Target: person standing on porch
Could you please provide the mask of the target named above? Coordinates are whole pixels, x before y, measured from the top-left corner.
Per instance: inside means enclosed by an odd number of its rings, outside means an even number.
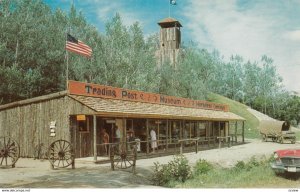
[[[102,133],[101,134],[102,138],[102,142],[103,142],[106,154],[108,154],[108,150],[109,136],[105,129],[102,129]]]
[[[157,148],[156,133],[153,128],[152,128],[150,132],[151,143],[151,147],[153,151],[154,153],[156,148]]]
[[[116,126],[115,137],[116,141],[114,142],[119,143],[120,141],[120,139],[121,135],[120,130],[118,126]]]

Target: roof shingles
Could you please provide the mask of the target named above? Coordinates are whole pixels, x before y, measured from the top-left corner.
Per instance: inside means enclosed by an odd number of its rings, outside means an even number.
[[[139,102],[127,101],[110,99],[106,99],[95,97],[91,97],[75,95],[68,95],[72,98],[93,109],[96,113],[103,114],[110,114],[115,113],[127,115],[136,115],[139,117],[149,117],[166,118],[179,119],[184,118],[182,119],[205,120],[225,120],[232,121],[239,120],[244,121],[245,119],[233,113],[229,112],[211,110],[192,108],[181,107],[158,104],[155,104]]]

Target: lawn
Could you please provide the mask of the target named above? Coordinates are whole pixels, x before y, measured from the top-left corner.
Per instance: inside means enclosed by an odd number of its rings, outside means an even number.
[[[237,166],[233,168],[228,168],[214,167],[214,169],[205,174],[200,174],[196,175],[192,178],[183,183],[179,182],[173,182],[169,183],[169,187],[176,188],[283,188],[281,187],[290,188],[300,188],[300,174],[286,174],[276,175],[270,166],[270,160],[264,160],[259,162],[255,161],[249,162],[245,164],[244,163],[245,167]]]

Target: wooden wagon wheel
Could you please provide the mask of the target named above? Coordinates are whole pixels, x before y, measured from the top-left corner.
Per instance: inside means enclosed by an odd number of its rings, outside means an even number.
[[[262,141],[265,142],[267,141],[267,138],[265,134],[262,134]]]
[[[121,144],[118,149],[115,148],[119,146],[115,146],[114,151],[115,151],[114,156],[114,168],[125,169],[132,167],[135,167],[136,159],[136,145],[132,145],[130,150],[126,150],[127,148],[126,144]]]
[[[73,149],[71,143],[65,140],[57,140],[50,144],[50,145],[48,149],[48,158],[50,162],[53,167],[62,168],[67,167],[74,164],[74,156]]]
[[[10,166],[15,167],[15,164],[19,158],[20,154],[20,150],[19,145],[15,140],[9,137],[0,137],[0,167],[8,167]]]
[[[277,139],[277,140],[279,143],[283,144],[284,140],[282,136],[279,136]]]
[[[294,137],[291,139],[291,143],[294,144],[296,143],[296,137]]]

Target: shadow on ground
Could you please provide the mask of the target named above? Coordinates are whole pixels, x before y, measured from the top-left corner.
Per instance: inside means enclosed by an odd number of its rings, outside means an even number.
[[[276,173],[276,175],[282,178],[294,181],[296,181],[300,179],[300,173],[285,172],[283,173]]]
[[[146,169],[138,168],[136,174],[132,174],[131,169],[125,170],[119,170],[113,171],[108,167],[100,167],[92,168],[80,167],[82,168],[59,170],[54,170],[49,173],[39,177],[33,177],[31,181],[19,181],[16,183],[4,187],[12,187],[35,188],[125,188],[135,188],[137,187],[150,188],[154,187],[150,181],[151,171]]]

